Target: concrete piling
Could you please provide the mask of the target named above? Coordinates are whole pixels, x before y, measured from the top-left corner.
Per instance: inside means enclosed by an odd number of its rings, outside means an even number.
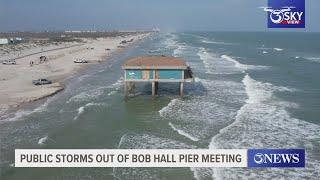
[[[180,96],[183,96],[185,94],[183,93],[184,83],[182,82],[180,82],[179,85]]]
[[[153,81],[152,84],[152,96],[156,96],[158,91],[158,82]]]
[[[135,83],[133,82],[125,82],[124,88],[124,92],[126,97],[130,94],[134,94],[135,88]]]

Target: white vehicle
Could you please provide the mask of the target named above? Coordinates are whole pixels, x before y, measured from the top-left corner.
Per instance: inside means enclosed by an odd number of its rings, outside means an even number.
[[[1,63],[7,65],[15,65],[16,63],[16,61],[14,60],[5,60]]]
[[[81,59],[78,59],[74,60],[74,63],[88,63],[88,61]]]

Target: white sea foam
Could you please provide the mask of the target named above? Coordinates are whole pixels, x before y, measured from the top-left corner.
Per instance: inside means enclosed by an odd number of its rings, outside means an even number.
[[[320,57],[310,56],[303,55],[301,56],[296,56],[294,57],[295,59],[304,60],[317,63],[320,63]]]
[[[272,50],[272,48],[268,48],[264,46],[257,48],[259,50]]]
[[[221,179],[217,176],[213,177],[213,173],[211,168],[206,168],[198,167],[196,168],[190,168],[190,169],[193,173],[194,178],[197,180],[205,180],[210,179],[219,180]]]
[[[118,144],[118,149],[120,149],[120,147],[123,143],[124,139],[127,135],[128,134],[124,134],[120,139],[119,143]]]
[[[42,112],[46,111],[48,106],[51,102],[55,100],[55,96],[47,98],[45,102],[33,110],[33,112]]]
[[[205,48],[200,48],[197,54],[199,56],[203,63],[206,70],[206,73],[211,74],[213,74],[217,72],[218,71],[215,71],[213,67],[214,67],[213,62],[214,64],[215,57],[213,57],[213,55],[207,52]]]
[[[219,127],[223,127],[230,123],[235,115],[235,107],[226,105],[227,103],[240,104],[244,101],[245,97],[243,92],[236,90],[242,87],[241,83],[229,81],[213,81],[198,78],[195,87],[200,89],[195,89],[197,95],[189,99],[174,99],[166,106],[159,111],[160,116],[164,119],[168,119],[170,122],[170,126],[180,134],[194,140],[201,140],[210,138],[214,134],[216,133]]]
[[[38,140],[38,145],[42,146],[47,145],[49,141],[56,143],[57,142],[52,139],[47,135],[43,137]]]
[[[73,120],[77,120],[82,113],[84,112],[85,106],[82,106],[78,108],[77,111],[77,115],[75,116]]]
[[[1,115],[6,113],[8,111],[9,107],[7,106],[0,106],[0,118],[1,116]]]
[[[199,139],[195,137],[194,137],[182,130],[177,128],[170,122],[169,121],[169,125],[170,127],[181,135],[184,136],[189,139],[193,141],[199,141]]]
[[[179,102],[179,99],[174,99],[172,100],[171,100],[169,104],[161,109],[159,111],[160,116],[164,116],[164,112],[165,114],[166,112],[170,106],[174,106],[174,103],[175,105],[178,100]]]
[[[242,64],[235,59],[227,55],[218,56],[217,54],[207,52],[205,48],[199,48],[198,55],[202,61],[204,65],[207,74],[225,74],[244,73],[246,69],[247,70],[252,69],[259,70],[265,69],[269,68],[266,66],[252,65]],[[227,61],[222,61],[222,60],[226,60]]]
[[[194,81],[197,82],[201,82],[201,79],[199,77],[195,77]]]
[[[160,137],[150,134],[124,134],[121,138],[119,143],[118,148],[123,149],[166,149],[170,148],[179,149],[186,149],[197,148],[194,146],[188,145],[184,143],[171,139],[166,138],[164,137]],[[113,175],[118,178],[121,179],[161,179],[161,177],[159,173],[159,171],[163,171],[161,169],[139,168],[114,168],[113,171]]]
[[[33,111],[31,110],[20,110],[14,113],[8,114],[3,118],[5,119],[1,120],[2,122],[13,121],[23,120],[23,118],[33,113]]]
[[[82,92],[70,98],[67,102],[67,103],[76,102],[88,101],[96,98],[104,93],[104,88],[106,87],[99,87],[101,88],[90,89],[92,90]]]
[[[85,110],[85,108],[92,106],[104,106],[107,104],[103,103],[99,103],[91,102],[89,103],[88,103],[83,106],[82,106],[77,109],[77,113],[75,117],[74,116],[74,120],[77,120],[81,114],[83,114]]]
[[[313,62],[320,63],[320,57],[304,57],[304,59],[308,60]]]
[[[298,119],[292,118],[279,98],[275,97],[274,92],[281,91],[291,92],[295,89],[284,87],[275,86],[269,83],[264,83],[254,80],[248,75],[246,75],[243,80],[248,99],[244,105],[238,110],[234,122],[230,125],[220,130],[218,134],[212,138],[209,148],[215,149],[220,148],[244,148],[242,149],[251,148],[304,148],[309,151],[317,145],[316,140],[320,138],[320,134],[318,133],[319,125],[312,124]],[[257,171],[252,169],[248,169],[220,168],[221,169],[213,168],[213,178],[217,175],[224,179],[241,179],[245,177],[250,179],[265,178],[273,176],[276,177],[284,177],[302,179],[310,178],[310,173],[316,169],[320,168],[320,162],[314,159],[312,153],[308,153],[307,159],[306,168],[302,170],[298,169],[279,169],[275,170],[265,169],[262,171]]]
[[[26,117],[34,113],[37,113],[46,111],[49,104],[53,99],[53,97],[49,98],[42,104],[33,109],[25,109],[19,110],[15,112],[8,112],[9,108],[6,108],[0,109],[0,122],[4,122],[13,121],[23,120]]]
[[[177,47],[177,40],[176,42],[177,36],[173,34],[168,34],[167,37],[163,42],[163,43],[165,47],[165,48],[170,49],[176,49]]]
[[[164,178],[160,175],[163,173],[166,173],[164,169],[154,168],[138,168],[133,167],[129,168],[113,168],[113,172],[112,173],[113,177],[117,179],[132,180],[144,180],[155,179],[157,180],[162,179]]]
[[[251,69],[264,69],[268,68],[265,66],[251,65],[243,64],[239,62],[233,58],[227,55],[223,55],[220,57],[226,60],[234,63],[235,67],[239,68],[240,69],[246,70]]]
[[[127,134],[123,135],[118,146],[119,148],[124,149],[162,149],[171,148],[175,149],[180,148],[180,149],[187,148],[185,149],[195,148],[195,146],[189,145],[186,144],[178,141],[149,134]]]
[[[47,136],[40,138],[38,142],[38,144],[42,146],[45,145],[46,145],[46,144],[48,140],[48,136]]]
[[[277,48],[272,48],[276,51],[283,51],[285,49]]]
[[[116,82],[109,86],[107,87],[109,88],[113,88],[117,90],[118,90],[122,87],[124,79],[123,81],[123,77],[120,77]]]
[[[269,52],[265,51],[262,51],[263,54],[267,54]]]
[[[232,124],[225,128],[221,130],[220,129],[220,134],[224,133],[225,132],[235,124],[239,122],[241,114],[242,115],[250,115],[247,113],[254,112],[253,110],[251,111],[246,112],[247,108],[252,106],[252,107],[256,106],[261,105],[262,110],[266,110],[264,104],[264,103],[268,103],[273,105],[276,103],[271,100],[276,100],[273,93],[276,91],[283,91],[292,92],[296,89],[279,86],[275,86],[269,83],[264,83],[257,81],[253,79],[247,74],[242,81],[245,86],[245,90],[248,97],[248,98],[245,105],[241,107],[241,108],[237,113],[236,120]],[[210,148],[216,148],[215,144],[210,144]],[[216,141],[215,140],[219,135],[213,138],[212,142]],[[258,110],[255,107],[254,110]],[[280,100],[280,102],[278,102],[282,105]],[[271,105],[270,108],[272,108]]]
[[[184,51],[187,47],[183,45],[178,45],[178,48],[174,49],[173,54],[174,57],[181,57],[182,56]]]
[[[229,43],[216,41],[208,40],[205,39],[201,41],[204,43],[211,44],[227,45],[235,45],[233,43]]]
[[[111,96],[117,93],[117,91],[112,91],[108,93],[108,96]]]
[[[82,92],[76,95],[71,97],[67,102],[67,103],[76,102],[80,102],[92,100],[102,95],[106,89],[112,89],[119,90],[121,87],[123,83],[123,77],[120,77],[116,82],[108,86],[104,86],[91,89]]]
[[[81,81],[82,81],[87,78],[91,76],[87,74],[86,74],[84,75],[83,75],[78,78],[80,82]]]
[[[102,103],[98,103],[92,102],[91,103],[87,103],[85,106],[85,107],[94,106],[103,106],[106,104]]]
[[[257,81],[253,79],[247,74],[242,81],[244,83],[248,97],[247,103],[260,103],[271,99],[275,91],[279,91],[283,92],[285,91],[292,92],[296,90],[294,89],[281,86],[275,86],[269,83],[264,83]]]

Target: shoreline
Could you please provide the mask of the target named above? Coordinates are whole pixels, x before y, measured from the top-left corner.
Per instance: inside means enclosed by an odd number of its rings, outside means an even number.
[[[27,54],[28,50],[22,56],[14,58],[10,57],[7,59],[16,59],[17,65],[6,65],[0,64],[0,110],[6,110],[19,107],[53,96],[63,90],[68,83],[68,79],[82,70],[94,64],[98,64],[109,60],[110,57],[116,53],[123,51],[140,41],[151,35],[151,33],[140,33],[134,35],[110,37],[98,38],[97,39],[83,38],[85,42],[62,47],[58,47],[41,52],[35,52]],[[53,81],[53,83],[49,85],[36,86],[32,84],[32,80],[36,79],[39,78],[47,78]],[[31,65],[30,64],[30,59],[36,59],[42,55],[46,56],[49,60],[47,62]],[[72,62],[76,59],[83,59],[89,62],[87,63],[80,64]],[[121,42],[130,39],[134,39],[133,41],[122,44]],[[0,61],[5,60],[3,56]]]

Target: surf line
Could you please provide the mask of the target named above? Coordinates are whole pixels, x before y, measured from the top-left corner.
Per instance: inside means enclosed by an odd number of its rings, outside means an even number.
[[[199,139],[195,137],[192,136],[184,131],[177,128],[170,122],[169,121],[169,125],[174,131],[179,132],[177,133],[193,141],[199,141]]]

